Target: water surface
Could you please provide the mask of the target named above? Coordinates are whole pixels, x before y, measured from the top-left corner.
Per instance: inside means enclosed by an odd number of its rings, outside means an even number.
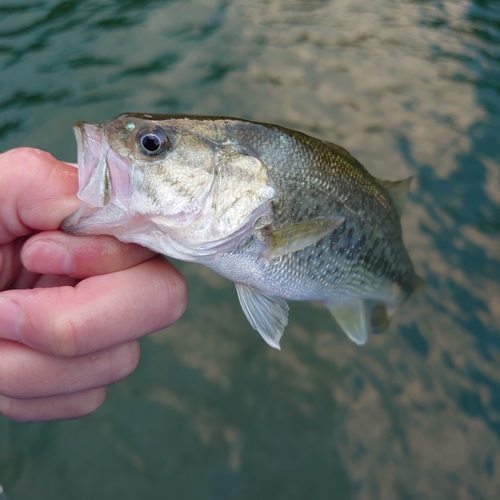
[[[280,353],[269,348],[245,321],[232,284],[200,266],[176,263],[189,280],[189,309],[177,324],[142,341],[142,361],[134,374],[111,388],[105,405],[92,416],[72,422],[16,424],[0,416],[0,481],[11,500],[68,498],[81,499],[330,499],[500,499],[500,3],[493,1],[325,0],[43,1],[0,1],[0,151],[19,146],[37,146],[68,162],[76,160],[76,147],[71,128],[75,121],[100,122],[126,111],[226,115],[282,124],[343,145],[377,177],[393,180],[415,176],[402,222],[405,242],[427,289],[401,309],[385,334],[373,336],[364,348],[356,347],[335,326],[327,310],[315,304],[294,303]]]

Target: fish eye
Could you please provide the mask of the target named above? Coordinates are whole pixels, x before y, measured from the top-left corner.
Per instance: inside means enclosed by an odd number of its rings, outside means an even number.
[[[152,130],[148,129],[141,132],[137,135],[137,145],[140,152],[148,156],[156,156],[171,148],[171,144],[164,131],[160,128],[156,128]]]

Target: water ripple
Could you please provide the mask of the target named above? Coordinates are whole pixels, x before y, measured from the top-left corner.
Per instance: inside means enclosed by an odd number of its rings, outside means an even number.
[[[294,499],[496,498],[500,487],[500,208],[500,3],[492,1],[294,0],[194,0],[170,1],[108,0],[4,2],[0,6],[0,145],[3,150],[16,145],[34,145],[71,161],[76,157],[71,125],[81,119],[96,123],[128,110],[229,115],[281,123],[342,144],[379,178],[392,179],[415,176],[402,223],[405,241],[427,288],[396,313],[388,332],[375,336],[361,350],[345,339],[324,308],[311,304],[291,304],[290,324],[280,353],[266,349],[245,322],[231,284],[201,267],[177,264],[189,280],[190,306],[181,322],[143,342],[143,358],[135,375],[111,388],[109,402],[95,415],[81,421],[38,425],[14,424],[0,418],[0,481],[15,498],[135,498]]]

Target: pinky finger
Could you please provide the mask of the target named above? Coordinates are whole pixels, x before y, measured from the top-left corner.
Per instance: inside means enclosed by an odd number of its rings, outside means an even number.
[[[104,387],[66,395],[43,398],[27,399],[16,399],[0,396],[0,414],[19,422],[36,421],[42,421],[62,419],[69,419],[81,417],[91,413],[101,406],[104,401],[106,394],[106,389]]]

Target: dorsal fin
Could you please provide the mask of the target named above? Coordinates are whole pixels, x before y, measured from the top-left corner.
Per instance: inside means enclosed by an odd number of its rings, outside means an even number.
[[[412,177],[409,177],[405,179],[400,181],[381,181],[381,183],[385,189],[394,204],[397,214],[400,218],[402,215],[406,201]]]

